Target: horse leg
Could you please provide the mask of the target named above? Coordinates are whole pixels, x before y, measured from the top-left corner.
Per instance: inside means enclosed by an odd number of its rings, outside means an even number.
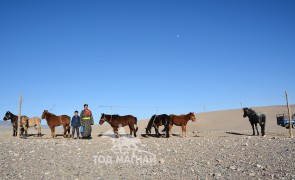
[[[262,133],[261,131],[263,137],[265,134],[265,127],[266,117],[264,114],[262,117],[261,123],[261,127],[262,131],[261,129]],[[293,129],[293,125],[292,123],[292,127]]]
[[[63,126],[64,130],[64,134],[63,137],[66,138],[67,136],[67,126],[65,125]]]
[[[153,126],[155,130],[155,136],[158,137],[159,135],[158,126],[154,125]]]
[[[134,137],[137,137],[136,133],[136,129],[133,124],[133,129]]]
[[[257,133],[257,135],[259,135],[258,126],[257,128],[257,124],[256,122],[255,126]]]
[[[25,136],[26,137],[28,137],[28,128],[24,128]]]
[[[114,134],[116,138],[119,138],[118,129],[118,127],[113,127]]]
[[[16,133],[15,128],[13,125],[13,136],[17,136],[14,134]]]
[[[20,136],[24,137],[25,135],[24,136],[24,131],[25,131],[23,127],[19,127],[21,128],[20,131]]]
[[[166,132],[165,131],[166,135],[166,138],[169,138],[169,125],[165,124],[165,128]]]
[[[169,127],[169,136],[172,137],[172,130],[171,132],[173,125],[174,124],[170,124]]]
[[[51,127],[52,137],[53,138],[57,137],[55,135],[55,127]]]
[[[14,126],[13,129],[13,136],[17,136],[18,126]]]
[[[136,130],[134,126],[134,123],[133,125],[129,125],[130,130],[130,134],[132,137],[132,130],[133,132],[133,136],[136,137]]]
[[[130,135],[131,137],[132,135],[132,131],[133,129],[131,125],[129,123]]]
[[[41,125],[39,124],[37,128],[38,130],[38,137],[41,137]]]
[[[185,137],[187,137],[186,134],[186,124],[184,127],[184,131]]]
[[[182,125],[182,139],[184,136],[184,131],[185,127],[186,126]]]
[[[252,128],[253,132],[252,136],[253,135],[254,137],[255,134],[254,123],[251,123]]]

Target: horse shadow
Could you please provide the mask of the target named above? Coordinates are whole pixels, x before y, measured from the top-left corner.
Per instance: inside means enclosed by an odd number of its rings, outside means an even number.
[[[146,138],[150,137],[161,138],[163,137],[164,139],[166,136],[166,134],[156,135],[158,134],[141,134],[141,136]],[[180,137],[180,134],[172,134],[172,136],[175,136]]]
[[[106,137],[115,138],[117,137],[113,134],[107,134],[101,133],[96,136],[101,137]],[[129,134],[119,134],[120,137],[131,137],[131,135]]]
[[[246,134],[234,132],[226,132],[226,134],[236,135],[243,136],[251,136],[248,134]]]

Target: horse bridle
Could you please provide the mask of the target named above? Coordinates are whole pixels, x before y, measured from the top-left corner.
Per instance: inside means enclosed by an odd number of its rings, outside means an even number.
[[[103,114],[103,119],[99,119],[103,121],[103,124],[106,120],[105,114]]]

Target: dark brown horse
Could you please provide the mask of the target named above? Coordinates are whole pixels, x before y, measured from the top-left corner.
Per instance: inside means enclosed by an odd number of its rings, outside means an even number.
[[[138,131],[137,122],[137,118],[131,115],[122,116],[116,115],[108,115],[103,113],[101,116],[99,124],[101,125],[106,121],[110,124],[113,129],[114,133],[116,137],[119,137],[118,130],[118,129],[120,126],[123,127],[128,125],[130,130],[130,135],[132,135],[132,131],[134,133],[134,137],[136,137],[136,132]]]
[[[171,114],[170,117],[170,127],[169,125],[170,137],[171,135],[171,130],[173,126],[174,125],[183,127],[182,128],[182,137],[186,137],[186,126],[189,120],[192,120],[194,123],[196,120],[195,113],[191,112],[185,115],[175,115]]]
[[[160,126],[164,125],[164,129],[161,131],[163,132],[165,131],[166,133],[166,137],[169,138],[169,130],[170,120],[170,116],[166,115],[168,114],[163,114],[161,115],[153,115],[150,119],[146,129],[146,134],[151,134],[151,130],[153,126],[154,127],[156,135],[157,137],[161,136],[161,134],[159,132],[159,126]]]
[[[47,123],[51,130],[52,136],[52,138],[54,138],[56,137],[55,132],[55,127],[58,126],[62,125],[64,129],[64,133],[63,137],[65,138],[68,137],[69,139],[70,135],[70,117],[66,115],[63,115],[57,116],[53,114],[48,112],[48,110],[44,110],[44,111],[41,118],[44,119],[46,119]],[[67,135],[65,134],[68,133]]]
[[[4,121],[11,120],[11,124],[13,128],[13,136],[17,136],[18,124],[18,116],[15,115],[9,111],[7,111],[3,119]],[[21,122],[20,120],[21,125],[20,123],[21,128],[20,131],[21,135],[23,135],[24,129],[22,126],[22,119],[24,118],[28,118],[25,116],[21,116]]]

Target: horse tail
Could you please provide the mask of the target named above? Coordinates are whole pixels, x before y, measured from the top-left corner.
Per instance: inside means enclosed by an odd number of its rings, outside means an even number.
[[[262,136],[266,135],[265,134],[265,130],[266,116],[267,115],[263,114],[261,116],[260,123]]]
[[[135,118],[135,127],[136,125],[135,132],[137,132],[138,131],[137,120],[136,116]]]
[[[169,127],[171,122],[169,114],[168,116],[167,114],[166,119],[167,121],[165,125],[164,124],[164,128],[163,132],[164,130],[166,134],[166,138],[169,138],[169,133],[170,135],[169,131]]]

